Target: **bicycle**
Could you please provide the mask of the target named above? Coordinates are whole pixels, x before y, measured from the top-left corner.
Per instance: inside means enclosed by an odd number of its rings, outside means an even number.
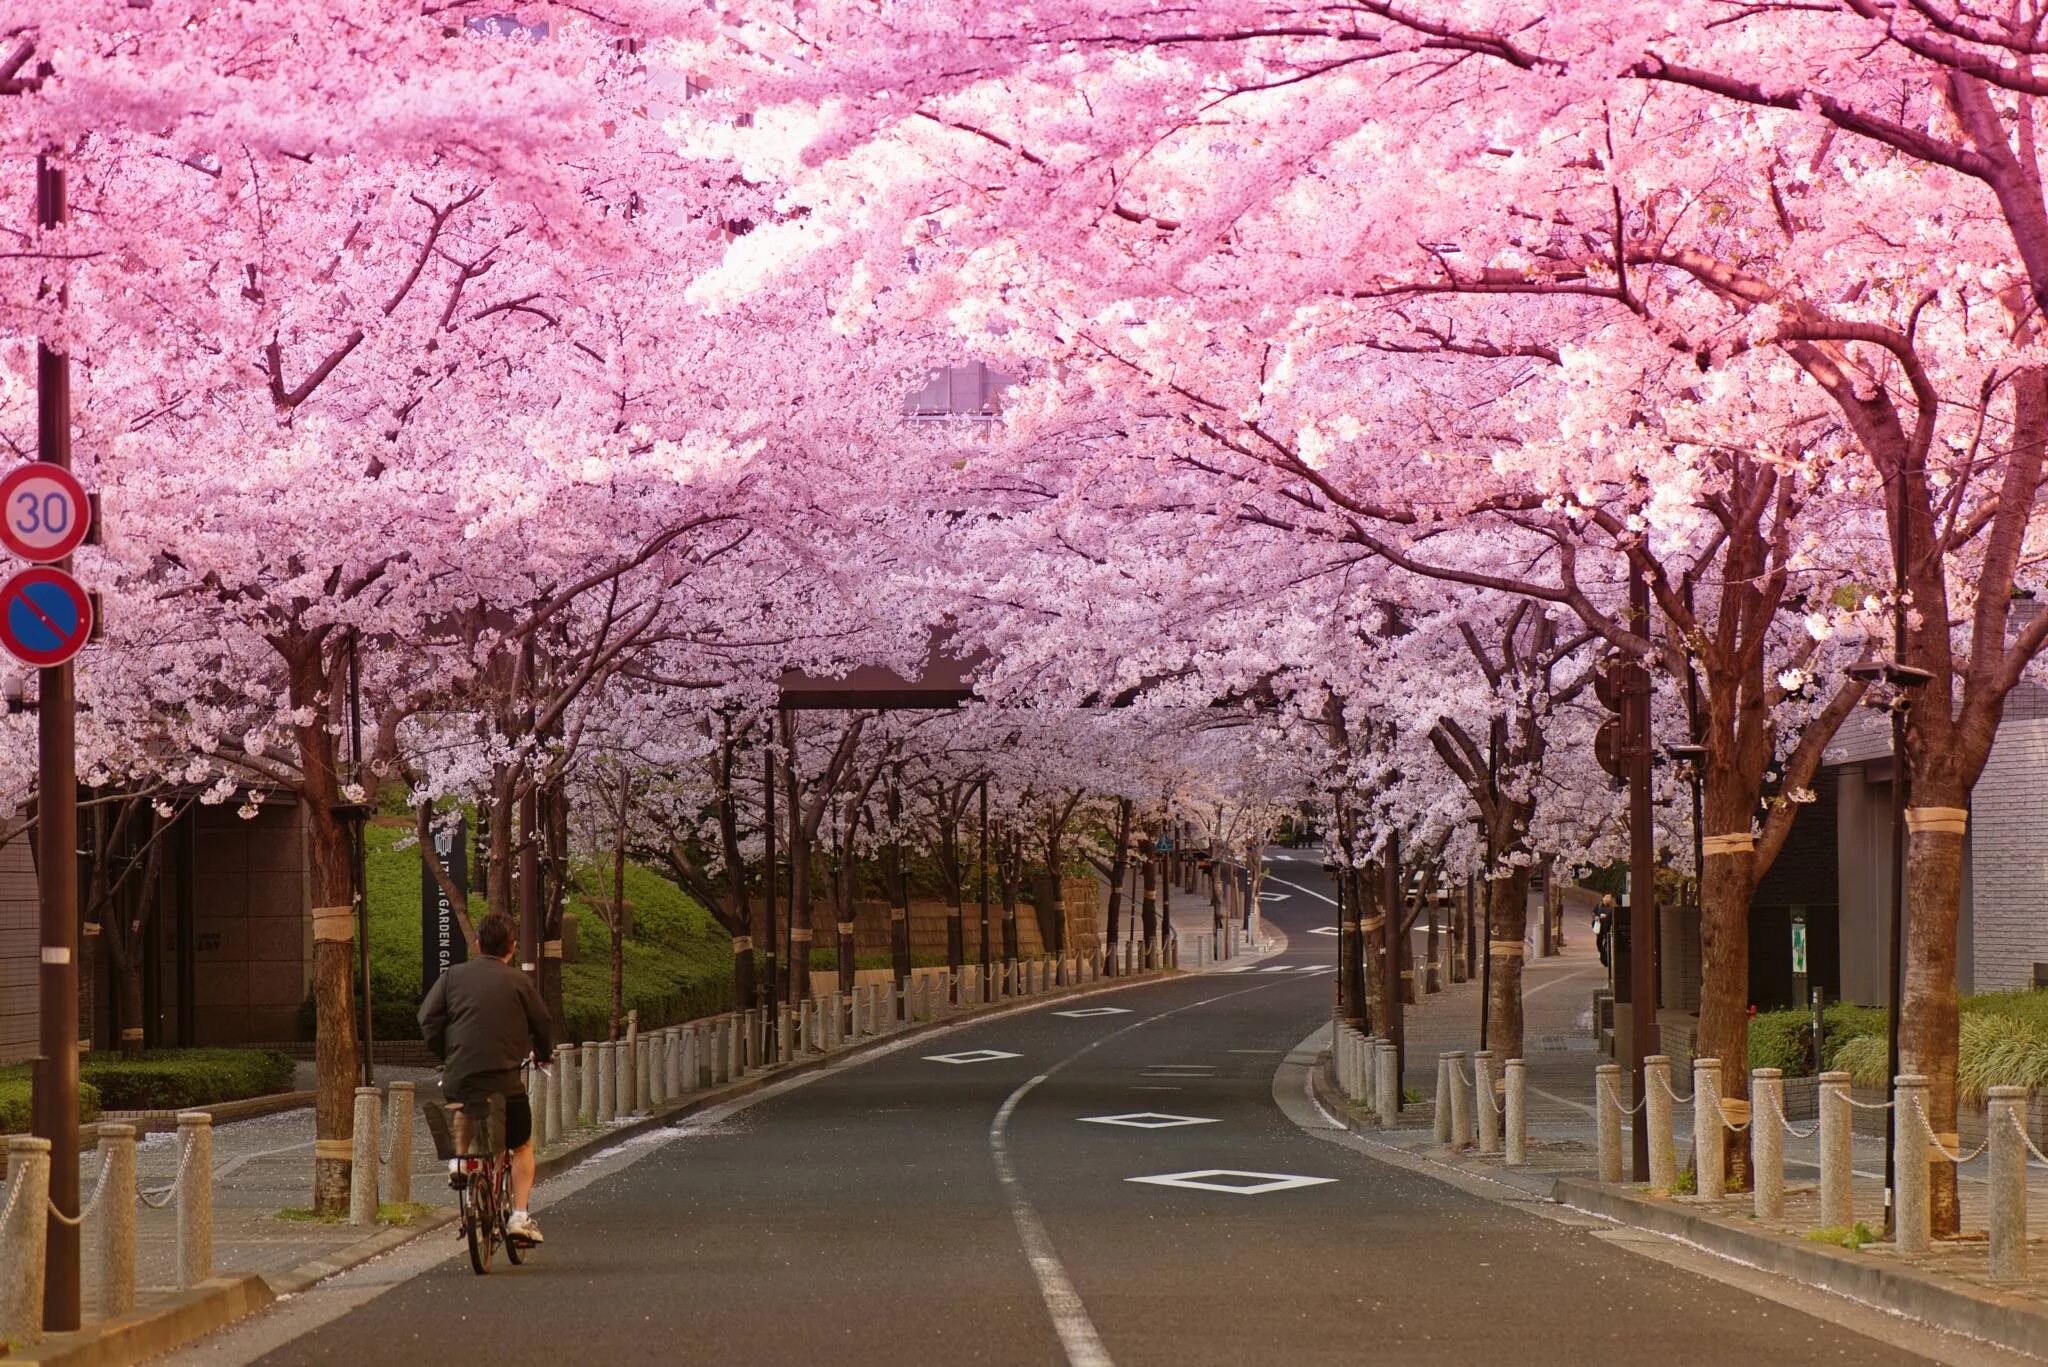
[[[457,1194],[459,1210],[459,1236],[466,1241],[472,1268],[476,1275],[488,1275],[500,1245],[514,1266],[521,1265],[530,1248],[510,1236],[507,1229],[513,1206],[510,1153],[505,1146],[505,1097],[494,1094],[486,1107],[473,1103],[450,1103],[470,1116],[472,1152],[458,1153],[443,1108],[428,1108],[428,1125],[443,1158],[456,1162],[449,1181]]]

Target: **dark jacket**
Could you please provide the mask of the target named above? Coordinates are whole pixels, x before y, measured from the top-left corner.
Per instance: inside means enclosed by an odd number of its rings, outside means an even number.
[[[537,988],[524,973],[497,958],[481,957],[451,966],[437,980],[419,1009],[419,1021],[423,1039],[433,1054],[444,1061],[443,1093],[451,1100],[482,1101],[492,1094],[521,1095],[525,1090],[519,1069],[529,1051],[543,1063],[553,1054],[552,1021]]]

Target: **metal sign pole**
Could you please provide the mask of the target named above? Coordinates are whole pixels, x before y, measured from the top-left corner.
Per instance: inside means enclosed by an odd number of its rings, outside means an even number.
[[[79,1094],[77,805],[75,759],[75,701],[72,663],[41,668],[38,724],[37,831],[40,939],[38,1059],[32,1101],[32,1133],[51,1143],[43,1327],[53,1333],[80,1327],[80,1230],[57,1215],[76,1218],[78,1211],[78,1098]],[[39,460],[68,470],[71,462],[69,358],[38,343]],[[38,219],[44,229],[57,227],[66,220],[66,172],[40,153],[37,159]],[[56,568],[69,573],[68,556]]]

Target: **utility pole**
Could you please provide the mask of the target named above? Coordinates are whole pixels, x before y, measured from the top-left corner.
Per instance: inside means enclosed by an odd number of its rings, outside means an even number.
[[[39,671],[37,822],[40,963],[39,974],[39,1049],[32,1098],[32,1134],[51,1143],[43,1321],[46,1332],[65,1332],[80,1328],[80,1230],[70,1222],[79,1211],[78,1166],[79,1033],[77,811],[75,756],[75,701],[73,665],[68,662]],[[38,460],[68,470],[71,464],[71,411],[69,358],[41,342],[37,344]],[[67,221],[66,173],[44,153],[37,154],[37,221],[45,231]],[[67,556],[56,567],[67,574],[72,563]]]
[[[1624,709],[1622,721],[1629,793],[1630,863],[1630,904],[1627,914],[1630,951],[1631,1029],[1626,1051],[1633,1098],[1640,1103],[1645,1094],[1644,1058],[1659,1052],[1656,1012],[1657,928],[1652,790],[1651,677],[1644,657],[1638,654],[1627,661],[1622,698]],[[1647,646],[1649,638],[1649,586],[1642,554],[1630,553],[1629,610],[1631,634]],[[1647,1125],[1631,1125],[1631,1157],[1634,1182],[1649,1181]]]
[[[989,837],[988,797],[988,781],[985,775],[979,785],[979,829],[978,836],[979,894],[979,957],[981,980],[981,993],[978,999],[985,1002],[990,998],[992,973],[990,934],[990,891],[988,853]]]
[[[1383,972],[1384,1021],[1380,1032],[1393,1043],[1396,1053],[1396,1079],[1405,1076],[1405,1037],[1401,963],[1407,934],[1403,921],[1404,904],[1398,835],[1389,831],[1383,859],[1383,899],[1384,937],[1387,950]],[[1400,1093],[1396,1088],[1395,1109],[1400,1108]]]

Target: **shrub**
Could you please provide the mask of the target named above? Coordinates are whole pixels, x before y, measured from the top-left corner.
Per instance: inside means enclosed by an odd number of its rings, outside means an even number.
[[[1750,1019],[1748,1031],[1748,1059],[1751,1070],[1764,1067],[1780,1069],[1787,1076],[1807,1074],[1811,1069],[1811,1034],[1809,1014],[1795,1009],[1760,1013]]]
[[[1844,1041],[1838,1048],[1831,1050],[1830,1067],[1850,1072],[1854,1084],[1881,1088],[1887,1085],[1888,1041],[1885,1034],[1881,1031],[1877,1034],[1856,1036]]]
[[[27,1132],[31,1126],[32,1084],[27,1066],[0,1069],[0,1134]],[[94,1086],[82,1080],[79,1090],[79,1118],[82,1123],[97,1119],[102,1109],[100,1094]]]
[[[81,1076],[96,1087],[102,1106],[111,1110],[164,1110],[194,1107],[271,1094],[289,1089],[295,1067],[291,1059],[280,1052],[252,1049],[203,1048],[156,1051],[131,1061],[114,1054],[90,1054],[81,1065]]]

